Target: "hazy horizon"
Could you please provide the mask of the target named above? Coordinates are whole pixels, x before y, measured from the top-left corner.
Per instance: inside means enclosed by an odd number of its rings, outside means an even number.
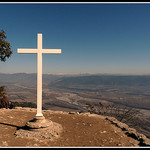
[[[150,73],[144,73],[146,74],[142,73],[144,74],[140,73],[136,74],[132,73],[93,73],[85,72],[81,72],[79,73],[42,73],[44,76],[44,74],[51,75],[136,75],[134,76],[139,75],[150,75]],[[4,72],[0,72],[0,74],[38,74],[35,72],[16,72],[12,73]]]

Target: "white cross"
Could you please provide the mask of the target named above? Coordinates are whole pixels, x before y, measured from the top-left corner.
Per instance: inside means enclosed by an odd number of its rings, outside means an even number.
[[[42,49],[42,34],[37,34],[38,38],[37,39],[37,49],[18,49],[18,53],[37,53],[37,112],[36,116],[43,116],[42,111],[42,53],[58,54],[62,53],[61,52],[61,49]]]

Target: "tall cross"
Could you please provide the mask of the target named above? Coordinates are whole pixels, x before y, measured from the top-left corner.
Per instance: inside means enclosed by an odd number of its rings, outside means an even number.
[[[37,112],[36,116],[38,117],[43,116],[42,111],[42,56],[43,52],[45,55],[45,53],[54,54],[59,54],[61,53],[61,49],[42,49],[42,34],[37,34],[37,49],[18,49],[18,53],[36,53],[37,55]]]

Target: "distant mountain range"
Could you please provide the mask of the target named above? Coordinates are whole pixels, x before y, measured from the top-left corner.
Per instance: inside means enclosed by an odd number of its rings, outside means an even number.
[[[117,86],[150,86],[150,75],[112,75],[88,74],[78,74],[74,75],[70,74],[63,75],[45,74],[43,74],[43,83],[49,83],[50,86],[62,87],[79,86],[96,86],[100,85]],[[34,73],[28,74],[30,73],[22,73],[8,74],[0,73],[0,85],[6,83],[21,83],[32,84],[36,83],[37,76],[38,75]]]
[[[20,73],[10,74],[6,74],[0,73],[0,84],[7,83],[21,83],[32,84],[36,83],[37,78],[37,74],[33,73],[29,74],[30,73]],[[56,75],[43,74],[43,82],[47,82],[47,81],[49,82],[57,79],[63,76],[59,75],[58,76]]]
[[[92,86],[90,87],[102,85],[109,86],[150,86],[150,76],[132,75],[90,75],[88,76],[82,76],[64,77],[60,78],[50,83],[50,86],[63,87],[78,86],[82,86],[84,85],[85,87]]]

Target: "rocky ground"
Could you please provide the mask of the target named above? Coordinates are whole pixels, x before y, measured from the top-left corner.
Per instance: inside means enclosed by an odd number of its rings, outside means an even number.
[[[50,120],[59,124],[61,124],[62,128],[63,128],[61,132],[58,136],[52,139],[42,139],[26,137],[19,137],[15,135],[16,131],[20,129],[25,126],[26,122],[33,119],[36,113],[36,109],[32,108],[18,108],[14,109],[0,109],[0,147],[130,147],[149,146],[150,142],[145,136],[136,132],[136,130],[130,128],[126,125],[119,122],[115,119],[110,117],[106,117],[98,115],[86,113],[68,112],[59,111],[43,110],[43,113],[46,119]]]

